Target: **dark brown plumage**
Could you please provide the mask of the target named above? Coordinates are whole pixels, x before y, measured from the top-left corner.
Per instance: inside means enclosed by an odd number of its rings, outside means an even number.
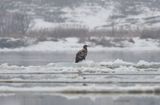
[[[87,55],[88,50],[87,49],[87,45],[84,45],[82,50],[78,51],[77,55],[76,53],[75,63],[77,63],[83,60],[85,60],[85,59]]]

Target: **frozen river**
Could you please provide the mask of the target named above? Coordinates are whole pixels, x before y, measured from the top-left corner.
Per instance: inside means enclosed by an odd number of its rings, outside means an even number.
[[[160,50],[139,50],[141,51],[127,50],[112,50],[95,52],[91,51],[88,54],[87,60],[78,64],[74,63],[75,51],[67,52],[30,52],[16,51],[0,52],[0,93],[0,105],[74,105],[75,103],[79,105],[104,105],[108,104],[113,105],[121,105],[128,104],[132,105],[136,104],[145,105],[159,105],[159,98],[158,96],[160,92],[160,60],[159,53],[160,55]]]
[[[74,62],[74,60],[76,52],[74,51],[70,51],[50,52],[45,51],[47,52],[27,51],[10,51],[6,52],[0,52],[0,62],[1,64],[6,63],[14,65],[22,65],[26,66],[33,65],[45,65],[49,63],[70,63]],[[129,62],[134,62],[136,63],[142,60],[149,62],[160,62],[160,58],[159,53],[160,55],[160,49],[158,50],[138,50],[130,49],[132,50],[124,49],[110,49],[112,50],[102,51],[89,51],[87,58],[87,61],[101,62],[105,61],[106,62],[111,61],[111,62],[116,60],[119,59]]]
[[[1,69],[0,74],[0,83],[4,82],[5,86],[22,87],[43,86],[41,87],[64,86],[80,86],[82,85],[91,86],[94,84],[97,86],[101,86],[106,85],[111,87],[114,86],[127,86],[146,85],[152,86],[154,85],[159,86],[160,82],[159,80],[160,76],[160,60],[159,53],[160,55],[160,50],[142,50],[138,51],[130,50],[127,51],[123,49],[121,50],[112,50],[96,52],[88,52],[87,60],[78,64],[74,63],[75,51],[67,52],[31,52],[16,51],[0,52],[0,64],[1,62],[0,69]],[[11,79],[14,84],[7,84]]]

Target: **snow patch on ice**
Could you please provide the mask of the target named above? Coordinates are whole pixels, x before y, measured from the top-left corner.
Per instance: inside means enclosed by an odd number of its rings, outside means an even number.
[[[83,72],[91,71],[97,72],[110,71],[110,70],[123,72],[124,70],[138,72],[137,70],[144,69],[149,69],[153,67],[156,67],[158,71],[160,67],[160,62],[152,62],[140,61],[137,63],[132,63],[123,61],[123,60],[118,59],[112,62],[101,62],[87,61],[81,62],[77,64],[73,63],[50,63],[46,65],[42,66],[25,66],[9,65],[5,63],[6,64],[1,64],[0,67],[1,70],[0,73],[5,72],[12,72],[10,73],[19,72],[27,72],[25,73],[31,72],[35,73],[42,72],[78,72],[80,69]],[[140,67],[142,68],[139,68]]]
[[[156,48],[160,45],[159,44],[157,40],[149,39],[145,39],[135,38],[133,39],[135,43],[134,44],[134,45],[130,47],[145,47],[152,48]]]

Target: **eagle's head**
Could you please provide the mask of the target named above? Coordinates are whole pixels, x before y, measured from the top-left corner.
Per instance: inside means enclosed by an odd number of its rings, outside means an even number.
[[[87,49],[88,45],[84,45],[83,48],[86,49]]]

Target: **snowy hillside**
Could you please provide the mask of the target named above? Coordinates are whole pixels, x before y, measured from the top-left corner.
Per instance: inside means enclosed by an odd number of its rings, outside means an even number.
[[[27,51],[31,49],[46,50],[55,49],[59,50],[64,49],[71,49],[78,48],[84,44],[89,44],[93,49],[98,48],[118,47],[123,48],[127,47],[136,48],[142,47],[149,48],[158,48],[160,44],[160,28],[159,30],[160,22],[160,10],[159,3],[160,5],[160,0],[156,0],[152,1],[148,0],[100,0],[26,0],[2,0],[0,4],[0,48],[5,49],[12,48],[11,50],[16,49],[20,50],[22,49]]]
[[[39,27],[41,27],[36,24],[40,24],[42,28],[47,26],[51,27],[51,23],[54,27],[57,23],[59,23],[63,25],[64,23],[72,26],[73,24],[80,25],[91,28],[91,29],[98,28],[110,28],[114,25],[118,28],[135,28],[140,27],[138,28],[149,27],[156,27],[160,26],[160,10],[159,3],[160,5],[160,0],[151,0],[153,1],[147,0],[64,0],[26,0],[5,0],[0,3],[4,6],[2,8],[12,12],[20,11],[18,12],[24,12],[32,17],[33,21],[35,20],[35,26]],[[46,23],[46,26],[45,24],[42,25],[38,22]],[[36,19],[40,19],[43,21],[36,21]]]

